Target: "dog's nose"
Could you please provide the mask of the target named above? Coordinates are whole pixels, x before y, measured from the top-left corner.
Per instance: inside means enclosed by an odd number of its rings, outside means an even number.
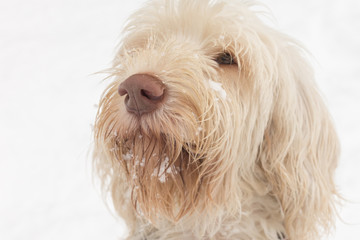
[[[141,115],[145,113],[149,113],[159,108],[164,98],[165,86],[159,79],[153,76],[146,74],[136,74],[131,76],[121,83],[118,89],[118,93],[122,96],[127,95],[125,98],[125,104],[128,112],[138,115]]]

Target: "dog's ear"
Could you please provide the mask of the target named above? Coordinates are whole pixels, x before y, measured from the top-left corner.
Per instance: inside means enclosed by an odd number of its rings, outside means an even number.
[[[307,61],[303,50],[294,44],[290,44],[280,51],[276,64],[276,76],[277,86],[274,92],[274,101],[270,119],[264,134],[264,140],[259,153],[259,163],[264,172],[267,180],[271,185],[273,193],[280,202],[284,215],[284,224],[290,239],[316,239],[317,234],[332,227],[335,209],[334,204],[336,191],[333,179],[339,153],[339,143],[330,117],[326,107],[314,83],[312,70]]]

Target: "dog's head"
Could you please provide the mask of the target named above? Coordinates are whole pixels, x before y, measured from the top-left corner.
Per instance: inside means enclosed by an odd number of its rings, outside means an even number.
[[[130,197],[133,206],[147,218],[154,220],[158,215],[174,221],[198,211],[231,211],[241,208],[241,204],[255,195],[272,194],[280,203],[284,216],[284,222],[291,239],[302,239],[297,234],[305,232],[316,233],[319,225],[327,227],[333,211],[332,196],[335,191],[332,177],[338,155],[338,143],[328,114],[314,84],[312,71],[305,59],[305,52],[291,39],[265,25],[251,9],[251,5],[244,1],[230,1],[154,0],[131,16],[125,28],[110,74],[113,80],[102,96],[95,126],[95,163],[103,182],[112,193],[115,208],[122,214],[127,210],[122,208]]]

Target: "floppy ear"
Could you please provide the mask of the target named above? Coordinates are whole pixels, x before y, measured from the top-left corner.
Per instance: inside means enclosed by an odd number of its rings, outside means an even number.
[[[318,92],[314,82],[312,70],[305,59],[303,50],[292,43],[280,51],[276,65],[278,86],[275,91],[272,113],[264,135],[264,139],[259,156],[260,164],[268,181],[272,186],[274,194],[280,201],[284,215],[284,223],[289,239],[316,239],[321,232],[328,230],[333,224],[335,209],[334,204],[336,193],[333,177],[339,154],[339,143],[329,114]]]

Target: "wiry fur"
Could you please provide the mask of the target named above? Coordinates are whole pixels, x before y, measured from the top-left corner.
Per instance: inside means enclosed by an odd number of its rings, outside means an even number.
[[[248,1],[174,0],[154,0],[132,15],[128,22],[111,70],[113,81],[102,96],[95,126],[95,143],[94,162],[105,191],[110,193],[117,213],[126,220],[130,231],[129,239],[278,239],[277,233],[285,233],[288,239],[297,240],[319,239],[319,235],[329,230],[334,220],[334,198],[336,194],[333,178],[339,152],[339,145],[330,117],[314,83],[312,70],[307,62],[305,51],[293,40],[262,23]],[[119,84],[130,76],[139,73],[146,73],[161,79],[166,87],[166,99],[161,108],[140,118],[128,113],[117,91]],[[213,60],[224,51],[233,54],[236,65],[219,65]]]

